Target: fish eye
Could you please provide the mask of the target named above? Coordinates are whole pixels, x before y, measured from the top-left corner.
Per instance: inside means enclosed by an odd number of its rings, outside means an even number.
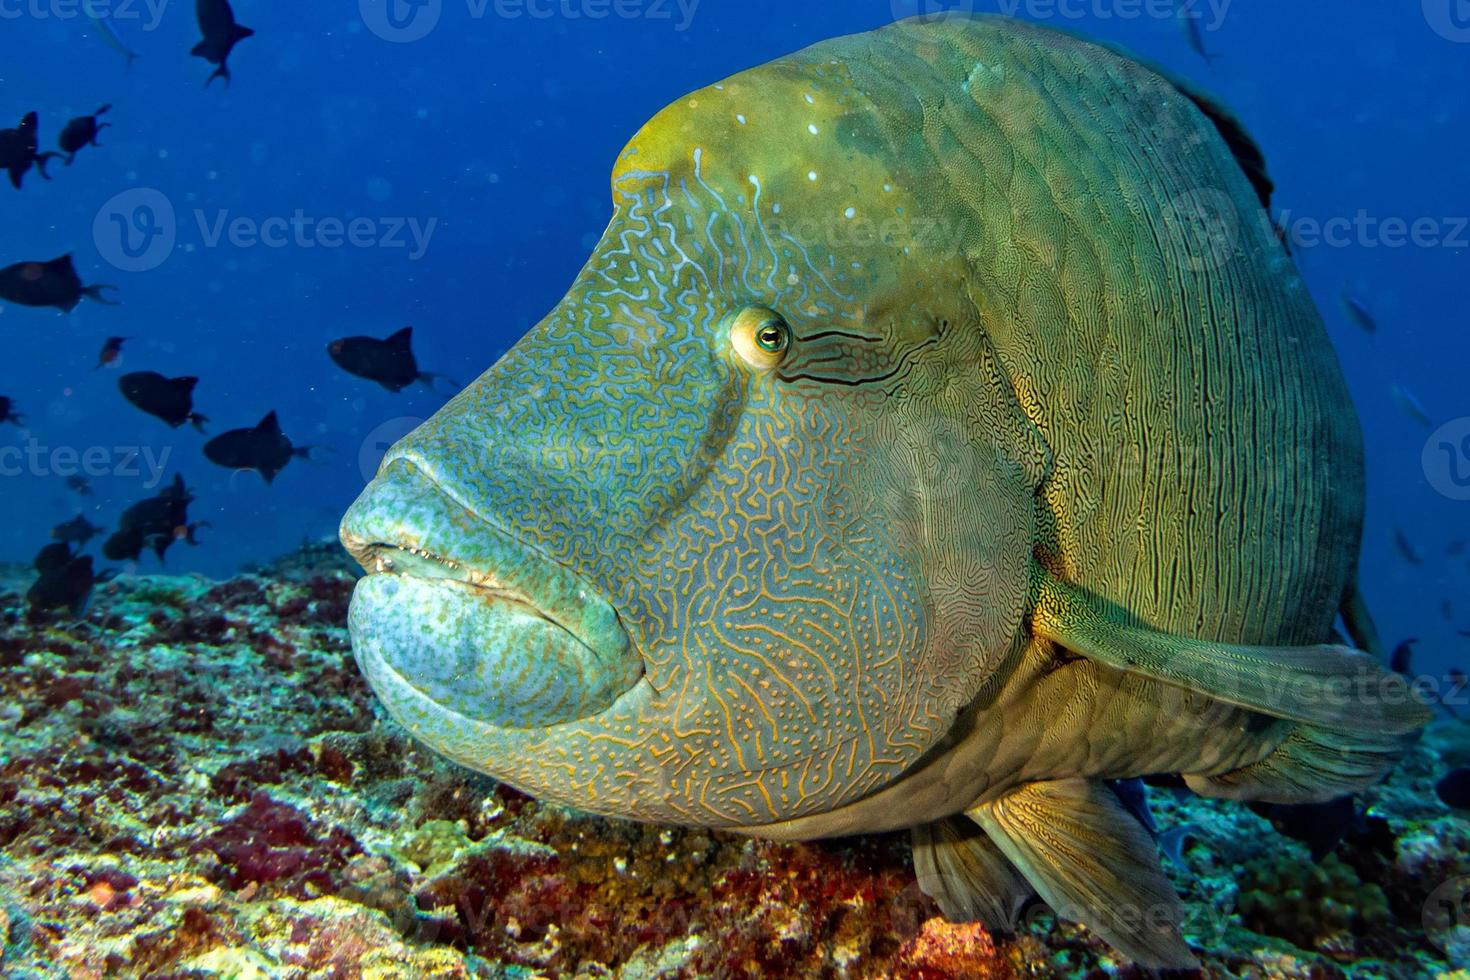
[[[731,341],[736,351],[751,367],[764,370],[776,367],[784,358],[791,345],[792,339],[791,328],[779,313],[764,307],[751,307],[741,311],[736,317],[731,328]]]

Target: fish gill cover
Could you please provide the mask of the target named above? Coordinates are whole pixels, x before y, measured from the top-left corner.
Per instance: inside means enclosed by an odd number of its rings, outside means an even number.
[[[7,976],[1134,976],[1164,966],[1222,976],[1454,976],[1470,968],[1470,738],[1463,655],[1470,638],[1470,410],[1464,403],[1463,267],[1470,239],[1461,182],[1470,19],[1454,0],[1340,14],[1232,0],[795,4],[714,0],[368,0],[329,11],[222,0],[89,4],[0,2],[0,330],[10,351],[0,368],[0,679],[0,974]]]

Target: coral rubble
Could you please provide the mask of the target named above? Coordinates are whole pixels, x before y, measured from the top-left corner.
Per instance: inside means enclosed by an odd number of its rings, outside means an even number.
[[[354,578],[332,548],[315,545],[277,564],[219,584],[191,577],[125,576],[101,587],[84,619],[29,613],[10,578],[0,608],[0,975],[8,977],[750,977],[783,976],[982,978],[1138,976],[1086,930],[1034,907],[1019,935],[991,935],[978,925],[946,923],[914,883],[905,834],[793,845],[605,820],[534,800],[441,760],[411,742],[377,707],[353,665],[344,624]],[[1187,930],[1211,977],[1424,977],[1470,967],[1470,820],[1443,809],[1429,789],[1452,749],[1470,741],[1448,723],[1423,742],[1401,772],[1375,793],[1337,853],[1319,863],[1244,807],[1163,793],[1155,796],[1160,823],[1201,828],[1184,867],[1171,870],[1194,915]]]

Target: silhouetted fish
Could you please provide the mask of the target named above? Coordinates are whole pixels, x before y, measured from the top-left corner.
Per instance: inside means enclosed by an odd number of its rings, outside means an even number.
[[[1437,796],[1449,807],[1461,810],[1470,810],[1470,769],[1462,767],[1452,770],[1437,783],[1435,788]]]
[[[412,327],[405,327],[384,339],[362,336],[345,337],[333,341],[326,347],[330,357],[337,365],[352,375],[376,382],[388,390],[396,392],[416,382],[431,386],[435,380],[449,380],[430,372],[420,372],[412,348]]]
[[[79,547],[83,546],[93,537],[102,532],[103,528],[90,523],[82,513],[73,519],[57,525],[51,530],[51,537],[57,541],[75,545]]]
[[[0,396],[0,424],[9,423],[18,426],[22,426],[24,422],[23,416],[15,411],[15,406],[13,400],[7,396]]]
[[[108,337],[99,353],[98,361],[93,370],[95,370],[104,366],[112,366],[117,362],[120,356],[124,342],[130,338],[123,337]]]
[[[1402,385],[1394,384],[1390,390],[1391,395],[1399,408],[1405,415],[1427,428],[1433,427],[1433,421],[1422,404],[1414,394]]]
[[[1204,42],[1204,37],[1200,19],[1190,5],[1185,4],[1177,7],[1177,18],[1180,29],[1191,49],[1212,67],[1218,56],[1208,51]]]
[[[114,301],[106,299],[101,295],[101,290],[117,288],[106,284],[83,285],[76,271],[70,253],[49,261],[28,261],[16,263],[0,270],[0,299],[20,305],[35,307],[54,307],[68,313],[74,309],[83,297],[107,305],[119,305]]]
[[[1462,554],[1466,551],[1466,541],[1462,539],[1458,539],[1450,541],[1446,548],[1446,554],[1453,557]]]
[[[10,181],[16,189],[21,189],[24,176],[33,165],[44,179],[50,179],[45,170],[45,163],[60,155],[52,152],[38,153],[38,116],[34,111],[26,114],[16,128],[0,130],[0,169],[8,171]]]
[[[110,110],[110,104],[105,104],[93,114],[74,118],[68,122],[59,135],[58,145],[65,155],[65,164],[70,166],[77,152],[87,145],[98,146],[97,137],[101,130],[110,127],[108,123],[99,123],[96,117],[104,114]]]
[[[1347,795],[1325,803],[1292,805],[1254,802],[1248,804],[1251,810],[1269,821],[1280,834],[1307,844],[1314,861],[1321,861],[1330,854],[1360,817],[1355,797]]]
[[[89,480],[85,477],[78,474],[67,477],[65,481],[66,487],[81,496],[92,496],[93,492]]]
[[[192,545],[198,544],[195,534],[199,528],[206,526],[205,522],[188,523],[187,508],[194,498],[177,473],[173,483],[158,494],[131,505],[120,517],[118,530],[103,543],[103,553],[108,559],[116,561],[129,560],[136,561],[145,547],[152,549],[161,562],[168,547],[178,540],[183,540]]]
[[[1400,674],[1409,675],[1412,671],[1412,647],[1420,641],[1416,638],[1411,638],[1403,641],[1395,647],[1390,656],[1390,669]]]
[[[127,68],[131,69],[133,63],[139,56],[125,44],[110,23],[110,19],[95,12],[90,4],[84,4],[83,8],[105,42],[125,58]]]
[[[75,616],[82,616],[95,584],[111,580],[117,573],[111,569],[99,575],[94,574],[91,556],[74,554],[64,542],[44,547],[34,563],[39,575],[27,592],[27,601],[34,612],[65,607]]]
[[[1154,839],[1163,854],[1178,867],[1186,871],[1191,871],[1183,855],[1184,846],[1189,838],[1201,838],[1203,834],[1199,828],[1193,825],[1187,825],[1161,830],[1153,814],[1149,803],[1147,786],[1141,777],[1123,780],[1111,780],[1106,783],[1123,806],[1144,828]]]
[[[240,41],[253,35],[254,31],[237,23],[234,13],[228,0],[196,0],[196,13],[199,27],[203,38],[192,50],[193,55],[201,57],[218,66],[206,81],[206,87],[217,77],[223,78],[227,86],[231,80],[227,60],[234,46]]]
[[[204,445],[204,454],[211,461],[221,466],[238,470],[246,469],[259,471],[268,484],[294,458],[309,458],[310,447],[296,447],[281,431],[275,411],[270,411],[254,428],[243,428],[227,431],[212,439]]]
[[[1366,333],[1371,335],[1377,332],[1378,326],[1375,318],[1363,303],[1345,291],[1340,298],[1341,305],[1345,313],[1353,323]]]
[[[42,547],[33,559],[33,568],[40,573],[54,570],[63,566],[75,556],[69,544],[65,542],[55,542]]]
[[[168,378],[154,371],[141,371],[125,374],[119,380],[119,390],[128,401],[143,411],[160,419],[175,428],[189,421],[199,432],[204,432],[203,424],[208,421],[207,417],[193,411],[192,395],[198,379],[191,376]]]
[[[1417,566],[1422,565],[1424,559],[1402,528],[1395,526],[1394,531],[1394,543],[1395,549],[1403,560],[1412,565]]]

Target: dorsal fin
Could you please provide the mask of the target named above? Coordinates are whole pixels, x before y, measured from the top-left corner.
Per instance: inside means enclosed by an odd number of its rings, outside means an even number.
[[[265,415],[256,427],[256,431],[265,433],[280,434],[281,431],[278,422],[276,410],[272,410]]]
[[[1139,55],[1122,45],[1063,30],[1062,32],[1146,68],[1171,85],[1187,98],[1211,121],[1253,187],[1264,208],[1269,211],[1275,188],[1274,182],[1269,176],[1264,152],[1237,116],[1219,100],[1190,81]]]
[[[1236,115],[1213,97],[1184,82],[1170,78],[1183,94],[1191,100],[1214,125],[1256,192],[1264,209],[1269,210],[1276,185],[1269,175],[1264,152]]]
[[[385,339],[386,344],[403,349],[409,349],[411,345],[412,332],[413,328],[410,326],[406,326]]]

